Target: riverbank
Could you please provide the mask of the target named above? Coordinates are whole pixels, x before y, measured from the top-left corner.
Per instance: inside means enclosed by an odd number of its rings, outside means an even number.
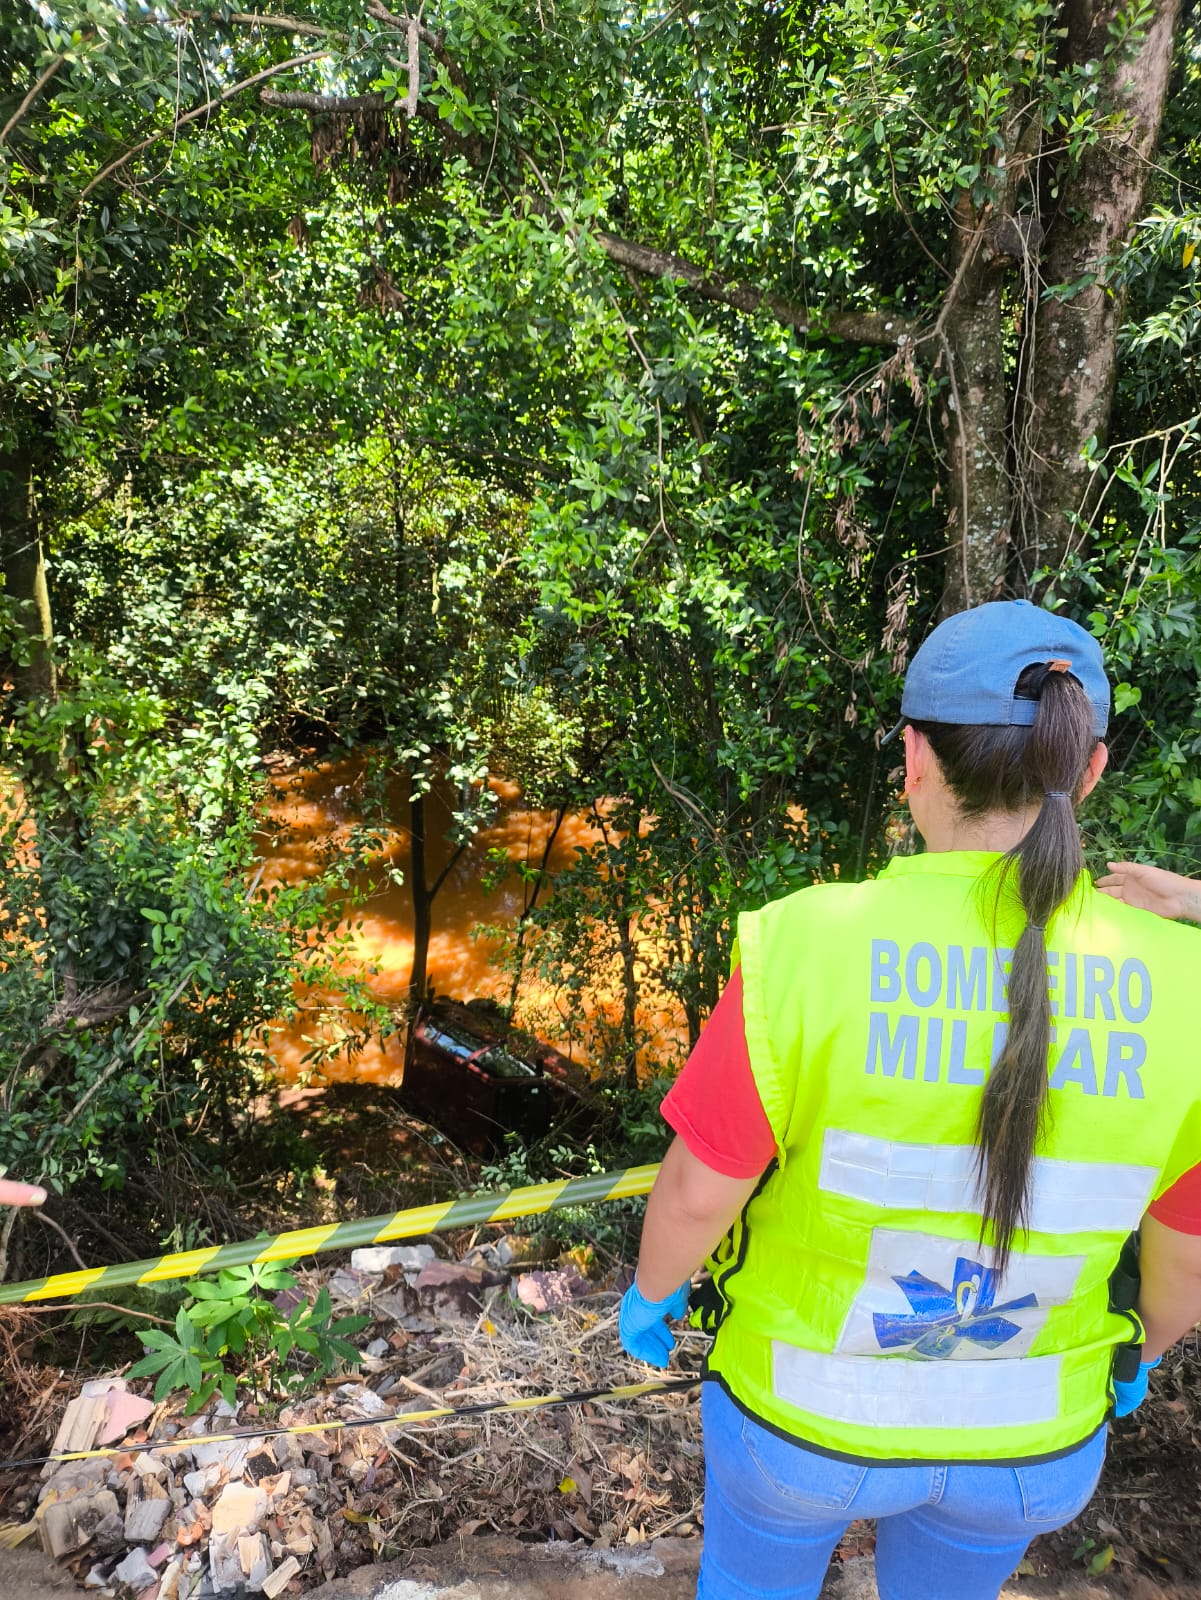
[[[493,1227],[351,1257],[299,1273],[299,1302],[330,1293],[336,1312],[366,1318],[354,1341],[364,1356],[350,1382],[343,1373],[284,1406],[240,1391],[236,1404],[189,1419],[178,1392],[163,1400],[91,1474],[72,1469],[4,1478],[0,1521],[25,1523],[36,1539],[50,1505],[89,1496],[108,1517],[106,1533],[63,1536],[73,1517],[55,1513],[56,1538],[75,1581],[116,1600],[125,1563],[161,1574],[136,1591],[139,1600],[209,1600],[212,1577],[249,1552],[264,1564],[252,1591],[279,1569],[279,1594],[337,1600],[422,1600],[435,1596],[634,1600],[656,1582],[656,1600],[688,1594],[703,1528],[703,1472],[697,1388],[626,1398],[609,1392],[654,1375],[625,1358],[616,1335],[617,1306],[629,1267],[536,1233]],[[1117,1425],[1101,1486],[1087,1510],[1070,1528],[1035,1542],[1012,1597],[1182,1597],[1201,1592],[1195,1521],[1201,1478],[1197,1425],[1201,1364],[1192,1342],[1168,1358],[1138,1416]],[[870,1600],[871,1528],[860,1523],[845,1538],[827,1600]],[[705,1336],[681,1328],[673,1376],[700,1370]],[[37,1454],[51,1443],[63,1406],[39,1416],[20,1453]],[[589,1399],[529,1410],[532,1399],[583,1391]],[[138,1537],[151,1478],[155,1529]],[[661,1572],[650,1571],[660,1549],[676,1552]],[[173,1447],[157,1457],[145,1446],[164,1437]],[[219,1437],[241,1429],[252,1433],[247,1445]],[[412,1415],[443,1407],[454,1409],[446,1419]],[[211,1541],[223,1529],[229,1548],[217,1552]],[[145,1393],[150,1383],[126,1380],[123,1387]]]

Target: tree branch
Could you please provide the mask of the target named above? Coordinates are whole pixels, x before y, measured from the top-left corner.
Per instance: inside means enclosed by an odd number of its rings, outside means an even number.
[[[38,1219],[58,1233],[80,1269],[84,1271],[88,1270],[87,1265],[82,1258],[75,1243],[59,1223],[39,1210],[37,1213]]]
[[[445,37],[421,23],[419,19],[392,14],[379,0],[369,0],[366,10],[372,17],[390,27],[394,28],[407,34],[410,25],[416,22],[420,41],[438,54],[440,61],[445,55]]]
[[[326,38],[334,37],[345,39],[347,35],[335,32],[318,24],[284,15],[275,15],[256,13],[231,13],[227,19],[228,23],[280,29],[295,34]]]
[[[325,58],[331,53],[327,48],[295,57],[254,74],[198,107],[176,118],[170,126],[160,129],[135,145],[104,167],[79,194],[72,208],[77,208],[100,183],[143,151],[165,137],[173,136],[180,128],[202,117],[246,90],[285,71]]]
[[[367,12],[375,20],[409,37],[414,26],[420,43],[426,45],[445,68],[452,82],[461,89],[466,89],[467,83],[461,67],[448,53],[445,46],[445,35],[432,30],[421,22],[419,17],[398,16],[390,12],[380,0],[368,0]]]
[[[66,58],[60,55],[54,59],[37,80],[0,132],[0,145],[5,144],[10,133],[22,120],[34,101],[65,63]]]
[[[428,892],[428,898],[431,903],[437,895],[452,870],[457,864],[468,846],[468,841],[459,844],[444,866]]]
[[[919,336],[922,327],[911,319],[895,313],[863,311],[815,312],[757,288],[728,280],[724,275],[698,267],[684,258],[600,231],[593,235],[605,254],[620,265],[647,276],[669,277],[684,281],[698,296],[749,313],[763,310],[782,323],[804,333],[812,332],[864,344],[897,346]]]
[[[155,1022],[164,1020],[194,975],[198,963],[194,962],[189,966],[162,1008],[160,1017],[149,1017],[126,1050],[116,1052],[106,1067],[71,1110],[60,1119],[60,1129],[65,1130],[86,1107],[103,1086],[126,1060],[132,1060],[142,1040]]]
[[[297,109],[313,114],[353,115],[367,111],[382,113],[394,108],[408,112],[409,100],[388,101],[380,92],[351,96],[334,96],[302,91],[274,91],[263,89],[259,95],[260,103],[270,109]],[[416,103],[416,116],[435,125],[440,125],[442,121],[435,107],[424,101]]]
[[[261,89],[259,95],[260,103],[272,109],[298,109],[311,113],[352,114],[365,111],[385,111],[389,103],[381,93],[375,92],[358,95],[336,96],[303,91],[276,91]]]
[[[54,1035],[102,1026],[128,1010],[130,1006],[143,1004],[150,994],[149,988],[136,989],[119,981],[100,986],[82,999],[77,993],[61,1001],[49,1012],[40,1030],[39,1043]]]

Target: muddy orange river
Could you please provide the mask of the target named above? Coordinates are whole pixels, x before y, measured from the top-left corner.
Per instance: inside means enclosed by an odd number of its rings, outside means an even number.
[[[483,995],[507,1001],[512,978],[502,963],[503,951],[522,913],[528,893],[515,870],[491,891],[498,851],[515,865],[540,865],[555,814],[527,808],[515,786],[492,779],[499,806],[491,825],[480,831],[452,868],[433,903],[428,975],[436,993],[464,1000]],[[259,844],[264,883],[298,883],[317,876],[365,823],[362,811],[365,760],[352,757],[274,776]],[[384,835],[383,849],[355,885],[365,897],[340,927],[350,937],[344,967],[362,971],[375,998],[395,1006],[406,1000],[413,952],[413,907],[409,886],[394,879],[407,872],[409,851],[407,783],[399,777],[387,786],[387,818],[381,827],[373,815],[370,826]],[[402,1037],[369,1039],[363,1048],[342,1049],[315,1067],[309,1058],[315,1046],[339,1041],[343,1024],[355,1025],[355,1017],[340,1018],[328,995],[309,989],[297,993],[301,1009],[294,1022],[275,1024],[269,1053],[286,1080],[398,1083],[402,1075]],[[620,1019],[619,968],[600,971],[594,988],[568,996],[524,975],[516,1008],[521,1022],[580,1063],[596,1064],[599,1037]],[[661,997],[640,1004],[638,1022],[645,1044],[639,1055],[645,1061],[678,1056],[686,1036],[681,1014]],[[553,876],[572,863],[576,851],[601,837],[585,817],[569,815],[562,823],[547,860],[552,887],[541,891],[539,905],[553,901]],[[427,881],[434,882],[451,852],[444,838],[451,819],[445,795],[436,791],[426,798]],[[500,940],[480,930],[494,926],[503,930]]]

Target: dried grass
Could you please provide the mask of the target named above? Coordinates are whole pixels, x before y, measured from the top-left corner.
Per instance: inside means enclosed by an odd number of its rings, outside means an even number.
[[[486,1529],[540,1539],[581,1537],[600,1543],[636,1542],[666,1532],[693,1532],[699,1521],[703,1476],[698,1391],[627,1401],[597,1400],[561,1407],[423,1424],[391,1436],[386,1448],[395,1477],[376,1493],[365,1485],[358,1497],[361,1510],[370,1515],[376,1547],[414,1547]],[[644,1378],[617,1344],[617,1294],[598,1292],[547,1317],[530,1317],[500,1290],[492,1290],[476,1323],[420,1341],[425,1360],[406,1373],[399,1362],[387,1372],[415,1394],[414,1410],[429,1401],[459,1407],[552,1393],[615,1388]],[[699,1366],[704,1336],[685,1332],[677,1361],[685,1373]]]
[[[0,1455],[17,1457],[40,1448],[53,1435],[74,1389],[60,1369],[28,1361],[28,1349],[42,1329],[42,1317],[18,1305],[0,1308],[0,1391],[3,1395],[2,1420],[0,1424]]]

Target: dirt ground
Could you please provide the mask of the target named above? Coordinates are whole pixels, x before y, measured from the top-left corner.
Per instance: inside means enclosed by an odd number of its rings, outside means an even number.
[[[54,1565],[36,1546],[11,1551],[0,1545],[0,1595],[5,1600],[63,1600],[63,1595],[80,1593],[71,1572]]]
[[[350,1479],[337,1452],[327,1490],[312,1512],[331,1529],[337,1554],[324,1571],[306,1565],[303,1592],[328,1600],[403,1600],[444,1593],[460,1600],[519,1594],[533,1600],[638,1595],[655,1583],[655,1600],[691,1596],[703,1519],[701,1454],[696,1390],[650,1400],[589,1404],[420,1425],[374,1456],[365,1475]],[[380,1354],[360,1374],[394,1406],[426,1402],[453,1405],[584,1390],[597,1397],[632,1377],[615,1335],[620,1269],[602,1260],[583,1296],[545,1315],[525,1307],[510,1289],[525,1272],[575,1270],[578,1251],[508,1267],[508,1286],[483,1272],[496,1266],[494,1229],[435,1240],[441,1262],[481,1273],[489,1282],[411,1291],[402,1278],[346,1287],[348,1311],[371,1307]],[[1035,1600],[1137,1600],[1201,1598],[1201,1351],[1196,1334],[1166,1357],[1137,1416],[1114,1424],[1105,1472],[1090,1507],[1068,1529],[1035,1542],[1011,1593]],[[46,1320],[27,1308],[10,1308],[0,1324],[7,1406],[0,1420],[0,1459],[43,1451],[83,1372],[40,1366],[31,1357]],[[25,1545],[13,1553],[0,1547],[0,1600],[36,1600],[73,1591],[75,1582]],[[861,1524],[849,1533],[827,1586],[827,1600],[871,1600],[871,1529]],[[31,1516],[39,1480],[32,1474],[0,1478],[0,1522]],[[681,1329],[679,1365],[695,1372],[704,1354],[704,1335]],[[653,1575],[613,1564],[654,1550],[663,1570]],[[330,1267],[320,1267],[308,1288],[330,1279]],[[379,1588],[384,1579],[409,1588]],[[254,1425],[253,1405],[241,1422]]]
[[[525,1544],[509,1538],[476,1536],[414,1552],[405,1560],[363,1567],[343,1578],[306,1590],[310,1600],[692,1600],[701,1541],[668,1538],[612,1551],[593,1551],[582,1543]],[[1199,1600],[1201,1584],[1161,1582],[1137,1575],[1131,1584],[1105,1577],[1020,1578],[1005,1588],[999,1600],[1112,1600],[1119,1594],[1130,1600]],[[0,1595],[5,1600],[63,1600],[66,1595],[80,1593],[70,1573],[56,1566],[36,1548],[0,1549]],[[821,1600],[878,1600],[870,1556],[854,1556],[833,1566]]]
[[[311,1592],[308,1600],[693,1600],[701,1540],[668,1538],[601,1553],[576,1544],[527,1545],[506,1538],[474,1538],[415,1552],[409,1560],[364,1569]],[[1201,1587],[1157,1584],[1145,1578],[1120,1591],[1080,1576],[1055,1580],[1023,1578],[1005,1587],[999,1600],[1111,1600],[1118,1591],[1132,1600],[1197,1600]],[[871,1557],[856,1556],[832,1566],[821,1600],[877,1600]]]

